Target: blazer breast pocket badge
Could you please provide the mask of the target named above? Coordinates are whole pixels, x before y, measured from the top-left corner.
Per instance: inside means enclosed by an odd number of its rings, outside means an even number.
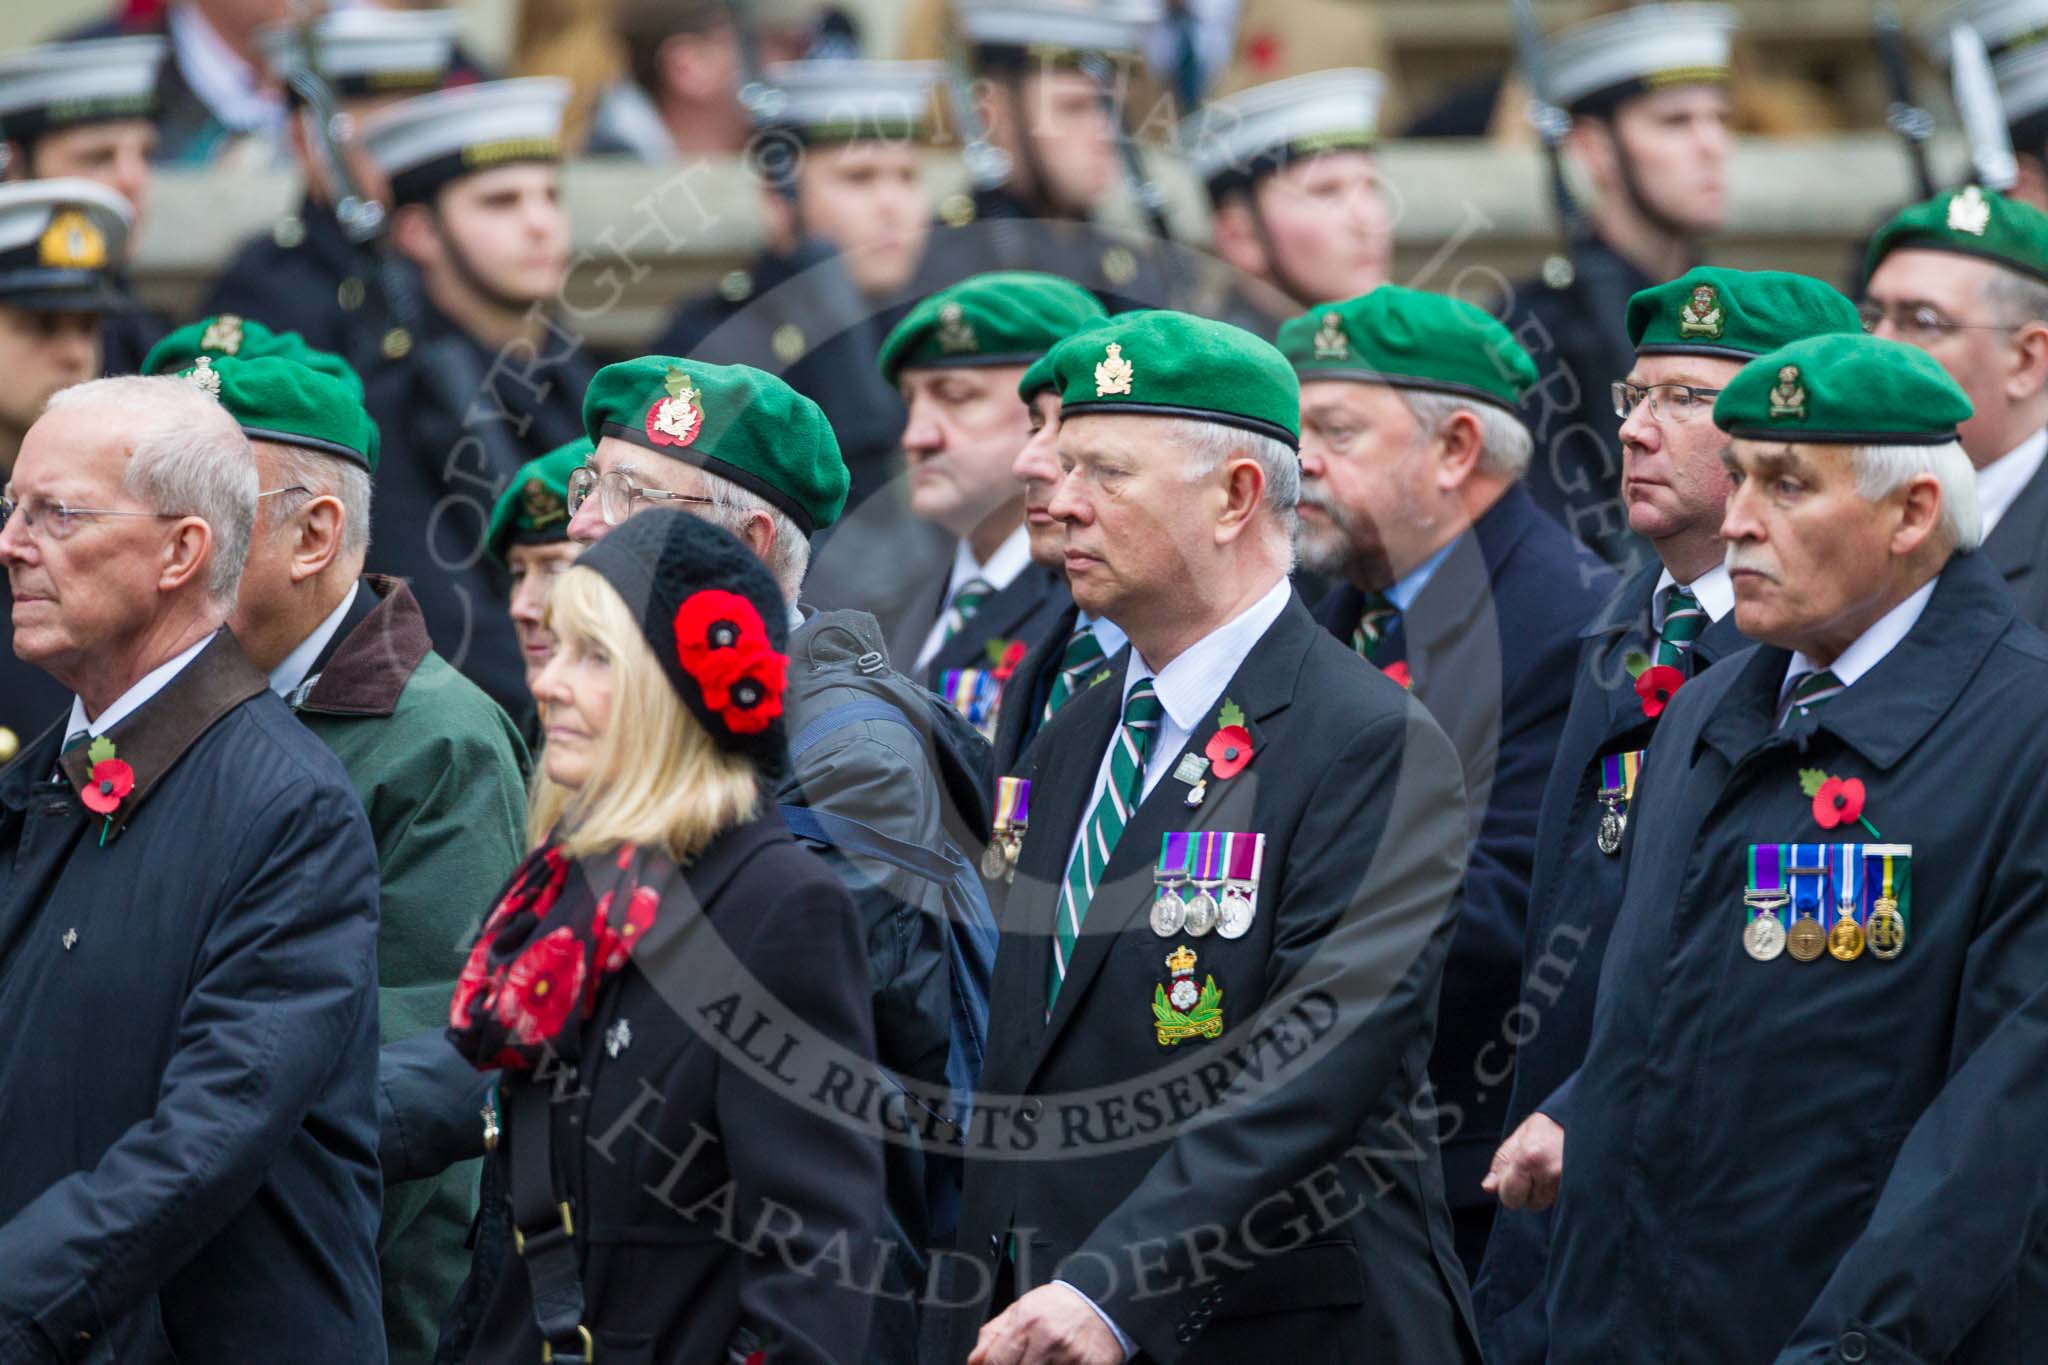
[[[1212,1039],[1219,1037],[1224,1027],[1222,1012],[1222,992],[1212,973],[1206,976],[1200,986],[1196,984],[1197,955],[1184,943],[1164,959],[1169,975],[1167,980],[1155,986],[1154,1009],[1157,1042],[1163,1046],[1175,1046],[1189,1038]]]

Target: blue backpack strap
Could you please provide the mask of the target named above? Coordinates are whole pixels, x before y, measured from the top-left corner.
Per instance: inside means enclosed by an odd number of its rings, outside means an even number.
[[[893,723],[917,734],[917,728],[897,705],[887,701],[871,698],[837,705],[811,720],[790,741],[790,757],[793,763],[826,736],[850,725],[872,720]]]

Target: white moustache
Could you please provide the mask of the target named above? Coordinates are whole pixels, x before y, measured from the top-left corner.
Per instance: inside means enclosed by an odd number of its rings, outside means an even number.
[[[1776,582],[1777,578],[1774,568],[1759,555],[1754,557],[1745,554],[1742,546],[1730,542],[1725,549],[1724,562],[1730,572],[1742,571],[1753,572],[1769,581]]]

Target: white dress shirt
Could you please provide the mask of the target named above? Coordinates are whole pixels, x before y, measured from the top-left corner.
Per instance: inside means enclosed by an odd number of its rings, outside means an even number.
[[[267,87],[262,74],[234,51],[193,4],[173,4],[168,15],[167,28],[177,69],[205,106],[224,126],[237,133],[274,132],[283,124],[284,104],[281,94]]]
[[[1733,609],[1735,598],[1731,577],[1724,560],[1683,586],[1689,589],[1708,615],[1710,622],[1718,622]],[[1667,566],[1661,572],[1652,596],[1652,630],[1661,634],[1666,611],[1667,589],[1679,585]]]
[[[2035,432],[2014,449],[1976,473],[1976,487],[1983,535],[1987,537],[2041,467],[2048,454],[2048,429]]]
[[[1846,689],[1871,670],[1908,634],[1923,613],[1939,579],[1937,575],[1877,620],[1852,642],[1833,663],[1826,666]],[[1778,696],[1781,709],[1794,680],[1804,673],[1819,671],[1822,667],[1802,653],[1794,651]]]
[[[942,606],[913,664],[912,673],[922,673],[945,641],[947,611],[961,587],[978,578],[989,585],[991,596],[1008,587],[1030,564],[1028,531],[1021,523],[997,548],[986,563],[977,562],[968,541],[957,541],[954,560]]]
[[[359,582],[352,584],[341,604],[273,669],[269,676],[269,689],[286,699],[305,682],[313,666],[341,626],[362,587]]]
[[[213,640],[213,633],[208,633],[181,653],[144,675],[96,717],[88,719],[82,700],[75,695],[64,734],[68,738],[82,729],[97,737],[140,708],[161,691]]]

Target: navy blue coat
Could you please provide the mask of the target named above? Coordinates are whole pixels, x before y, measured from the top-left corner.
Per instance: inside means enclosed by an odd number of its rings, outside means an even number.
[[[1502,1132],[1513,1049],[1502,1034],[1519,997],[1525,923],[1543,788],[1565,726],[1578,634],[1616,585],[1615,576],[1539,510],[1520,484],[1511,487],[1460,539],[1392,629],[1381,663],[1406,662],[1416,694],[1458,748],[1467,790],[1470,850],[1459,923],[1447,963],[1430,1072],[1443,1112],[1442,1132],[1446,1190],[1453,1209],[1485,1209],[1493,1200],[1479,1188]],[[1323,599],[1317,619],[1348,644],[1362,607],[1363,594],[1347,584]]]
[[[1510,1133],[1566,1080],[1583,1059],[1591,1029],[1599,966],[1623,892],[1623,858],[1601,853],[1595,840],[1604,808],[1598,798],[1601,756],[1644,749],[1659,721],[1645,716],[1626,661],[1630,652],[1652,653],[1656,636],[1651,624],[1651,602],[1662,568],[1661,560],[1633,574],[1581,634],[1571,705],[1540,808],[1523,968],[1522,1015],[1513,1032],[1515,1074],[1504,1127]],[[1542,1365],[1547,1347],[1542,1290],[1551,1214],[1504,1209],[1497,1215],[1474,1296],[1491,1365]],[[1730,613],[1704,630],[1688,654],[1692,677],[1746,643]]]
[[[363,808],[334,755],[294,717],[224,630],[164,690],[108,732],[137,785],[108,820],[84,811],[77,792],[90,764],[83,748],[64,757],[64,779],[50,781],[63,735],[56,725],[0,774],[0,1015],[10,1022],[0,1041],[0,1361],[281,1361],[341,1365],[386,1358],[375,1247],[380,1198],[377,1151],[377,856]]]
[[[2048,970],[2048,639],[2015,618],[1995,567],[1980,553],[1951,559],[1918,623],[1867,675],[1812,714],[1772,728],[1789,654],[1764,645],[1733,655],[1681,690],[1658,727],[1639,783],[1623,903],[1605,958],[1591,1046],[1567,1099],[1565,1164],[1547,1287],[1553,1361],[2010,1362],[2037,1359],[2048,1332],[2048,1233],[2041,1216],[2044,1046],[2034,997]],[[1897,960],[1754,961],[1744,950],[1746,848],[1750,843],[1869,841],[1861,826],[1822,830],[1798,777],[1807,768],[1865,783],[1864,817],[1889,840],[1912,845],[1909,936]]]

